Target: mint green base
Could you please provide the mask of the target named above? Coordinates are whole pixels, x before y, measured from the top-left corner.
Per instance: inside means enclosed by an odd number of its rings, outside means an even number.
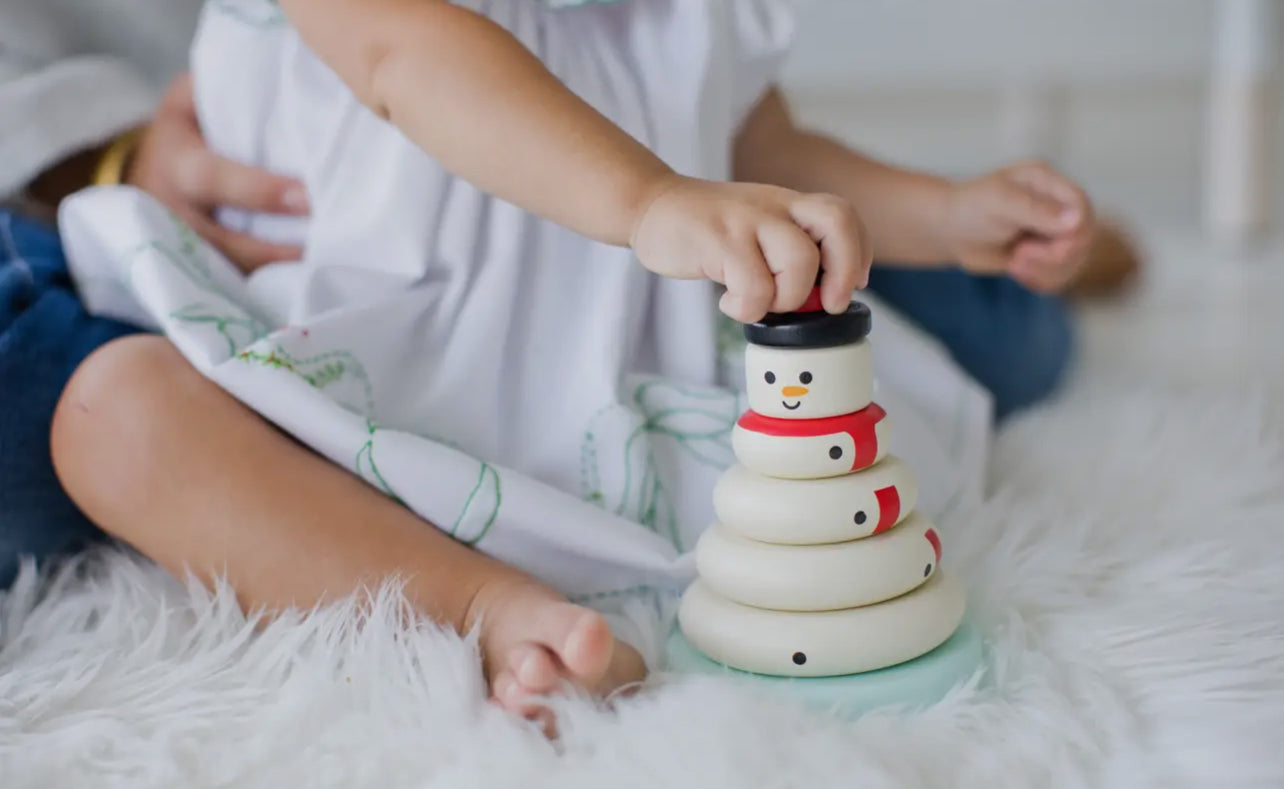
[[[770,691],[783,693],[790,697],[843,718],[854,719],[876,708],[894,706],[915,710],[928,707],[939,701],[954,687],[972,678],[983,665],[985,650],[980,632],[970,620],[965,619],[954,635],[937,649],[909,662],[864,674],[821,678],[796,678],[759,675],[736,670],[714,662],[695,649],[675,626],[667,646],[667,669],[677,673],[698,673],[733,677],[752,682]]]

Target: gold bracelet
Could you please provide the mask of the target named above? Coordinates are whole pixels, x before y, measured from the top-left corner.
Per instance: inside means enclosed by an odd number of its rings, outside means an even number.
[[[136,148],[141,137],[141,129],[134,128],[118,136],[100,157],[93,175],[92,184],[99,186],[121,185],[129,161]]]

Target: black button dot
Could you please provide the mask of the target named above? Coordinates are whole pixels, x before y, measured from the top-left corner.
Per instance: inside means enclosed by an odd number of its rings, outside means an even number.
[[[810,372],[803,372],[800,376],[800,382],[804,385],[810,384],[814,378]]]
[[[774,384],[776,380],[776,377],[774,373],[770,371],[765,373],[764,380],[769,384]]]
[[[838,446],[833,446],[829,451],[829,455],[832,459],[837,460],[841,458],[843,454],[842,448]]]
[[[854,522],[858,525],[863,525],[867,520],[867,514],[863,511],[858,511],[854,517]]]
[[[924,578],[928,577],[932,571],[932,564],[930,563],[926,565],[924,572]]]
[[[807,658],[805,654],[801,652],[795,652],[792,657],[792,659],[795,664],[800,666],[806,664]]]

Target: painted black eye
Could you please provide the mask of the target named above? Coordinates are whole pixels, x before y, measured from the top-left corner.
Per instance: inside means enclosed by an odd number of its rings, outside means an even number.
[[[776,380],[776,377],[774,373],[770,371],[765,373],[764,380],[769,384],[774,384]]]
[[[858,525],[863,525],[867,520],[867,514],[863,511],[858,511],[854,517],[854,522]]]
[[[931,574],[932,570],[932,564],[930,563],[925,566],[924,577],[926,578]]]
[[[807,658],[805,654],[801,652],[797,652],[793,654],[792,659],[795,664],[800,666],[805,664],[807,662]]]
[[[829,451],[829,455],[832,459],[837,460],[842,457],[843,451],[841,447],[837,446],[833,446]]]
[[[803,385],[807,385],[811,383],[813,379],[812,373],[806,371],[801,373],[799,380]]]

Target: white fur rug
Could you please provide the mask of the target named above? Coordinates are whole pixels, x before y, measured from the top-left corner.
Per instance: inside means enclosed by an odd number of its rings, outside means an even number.
[[[665,681],[611,712],[573,701],[560,708],[563,738],[558,746],[482,703],[482,683],[467,642],[429,629],[398,631],[392,599],[360,633],[342,608],[272,625],[256,637],[227,597],[185,590],[123,555],[56,581],[41,602],[31,576],[4,600],[0,614],[0,784],[4,789],[334,787],[357,789],[504,787],[781,787],[882,789],[1076,787],[1253,789],[1284,786],[1284,437],[1271,426],[1271,398],[1234,389],[1177,392],[1088,376],[1059,403],[1012,424],[1000,437],[995,458],[996,490],[974,523],[949,535],[957,567],[970,578],[997,652],[992,689],[965,689],[923,714],[876,713],[854,724],[840,724],[709,679]]]

